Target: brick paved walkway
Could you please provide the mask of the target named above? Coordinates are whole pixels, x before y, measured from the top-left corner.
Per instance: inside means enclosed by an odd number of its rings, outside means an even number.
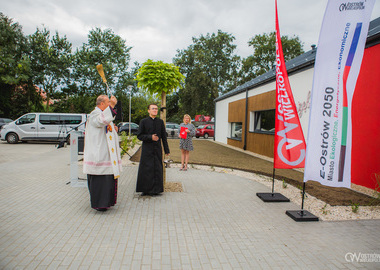
[[[380,269],[380,262],[367,263],[347,262],[345,256],[348,252],[359,254],[380,254],[379,232],[380,220],[333,222],[296,223],[285,214],[285,210],[300,209],[292,203],[266,204],[256,197],[255,192],[269,190],[259,183],[232,175],[191,169],[186,172],[179,172],[177,168],[167,170],[168,181],[180,181],[184,187],[184,193],[166,193],[158,197],[141,197],[134,192],[137,170],[137,165],[124,168],[119,184],[118,203],[112,210],[103,213],[92,210],[89,205],[89,196],[86,188],[75,188],[65,184],[69,181],[69,148],[56,150],[53,145],[20,144],[15,146],[0,143],[0,203],[3,207],[0,213],[0,269],[348,269]]]

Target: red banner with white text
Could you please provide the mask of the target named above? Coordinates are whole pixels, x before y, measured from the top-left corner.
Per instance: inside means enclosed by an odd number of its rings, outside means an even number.
[[[282,48],[281,38],[279,28],[277,6],[277,0],[275,1],[276,9],[276,105],[274,151],[274,168],[287,169],[304,167],[305,162],[306,146],[302,129],[300,123],[299,118],[291,90],[284,59]]]

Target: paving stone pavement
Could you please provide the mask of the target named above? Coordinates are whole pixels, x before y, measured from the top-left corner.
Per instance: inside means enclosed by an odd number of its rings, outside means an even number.
[[[251,180],[228,174],[190,169],[186,172],[179,172],[177,168],[167,169],[167,181],[181,182],[185,188],[183,193],[168,193],[155,197],[142,197],[134,192],[138,165],[127,165],[120,178],[117,205],[107,212],[97,212],[90,208],[88,189],[72,187],[68,184],[70,173],[69,161],[70,155],[69,148],[57,149],[52,144],[20,144],[13,146],[0,142],[0,203],[3,207],[0,213],[0,269],[380,269],[380,262],[350,262],[346,260],[352,258],[348,254],[380,254],[379,232],[380,220],[296,223],[286,215],[284,211],[300,209],[293,203],[265,204],[254,194],[269,191],[267,187]]]

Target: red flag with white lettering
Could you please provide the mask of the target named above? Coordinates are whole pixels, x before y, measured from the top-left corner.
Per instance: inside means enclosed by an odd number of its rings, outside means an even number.
[[[277,0],[275,1],[276,7],[276,104],[275,127],[274,152],[274,168],[287,169],[304,167],[305,162],[306,146],[302,129],[300,123],[299,118],[293,97],[289,82],[283,54],[281,39],[279,28],[277,6]]]

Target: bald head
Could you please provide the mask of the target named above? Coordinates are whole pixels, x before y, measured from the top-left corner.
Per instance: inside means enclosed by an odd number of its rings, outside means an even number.
[[[96,100],[96,104],[97,106],[101,104],[103,102],[105,102],[108,98],[108,96],[106,95],[101,95],[99,96],[98,96]]]
[[[103,111],[104,110],[110,105],[110,101],[107,95],[102,95],[98,96],[98,97],[96,101],[96,106]]]

